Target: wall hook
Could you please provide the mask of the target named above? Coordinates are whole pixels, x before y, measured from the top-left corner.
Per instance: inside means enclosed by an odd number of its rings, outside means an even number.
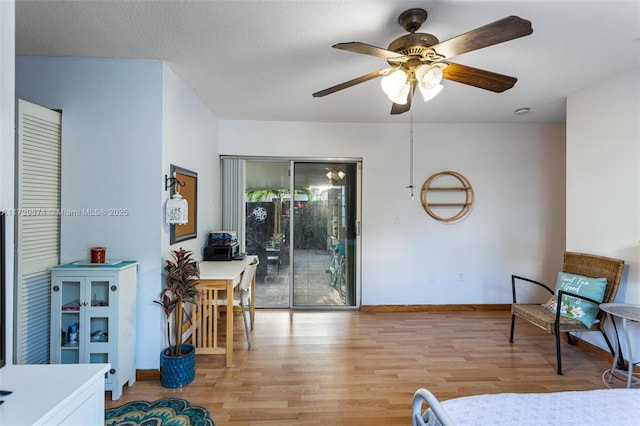
[[[179,193],[179,187],[183,187],[187,184],[186,183],[179,181],[175,176],[173,177],[169,177],[169,176],[165,174],[165,191],[166,191],[173,186],[176,186],[175,191]]]

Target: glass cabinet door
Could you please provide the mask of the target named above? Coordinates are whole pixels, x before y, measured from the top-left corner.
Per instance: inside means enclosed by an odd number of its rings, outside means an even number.
[[[87,293],[85,296],[86,303],[83,307],[87,329],[83,334],[86,344],[84,362],[91,363],[106,363],[110,362],[108,354],[110,353],[111,344],[110,335],[113,335],[110,322],[112,306],[112,299],[115,295],[117,288],[112,278],[106,277],[87,277],[86,289]]]
[[[51,305],[60,307],[60,322],[61,336],[59,342],[50,342],[60,350],[52,361],[67,364],[72,364],[80,362],[80,344],[81,300],[81,295],[84,284],[84,278],[64,278],[55,283],[53,288],[54,292],[53,295],[61,298],[61,302]]]
[[[52,303],[53,309],[59,309],[59,316],[53,321],[59,321],[60,339],[56,341],[52,341],[51,362],[67,364],[84,363],[105,363],[110,362],[108,355],[111,347],[110,335],[112,326],[109,320],[112,316],[112,305],[117,289],[113,278],[105,277],[60,277],[53,282]]]

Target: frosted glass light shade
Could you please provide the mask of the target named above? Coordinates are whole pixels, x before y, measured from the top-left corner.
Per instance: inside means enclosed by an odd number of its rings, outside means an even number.
[[[401,70],[396,70],[381,79],[381,86],[386,95],[390,97],[393,96],[397,96],[400,91],[406,83],[407,79],[407,75]]]
[[[165,217],[166,223],[170,225],[173,224],[186,224],[188,221],[188,203],[179,193],[175,193],[166,203],[165,212]]]
[[[421,84],[418,87],[423,97],[424,102],[426,102],[432,99],[440,93],[443,88],[443,85],[439,84],[433,88],[429,89],[424,88]]]
[[[424,64],[416,68],[415,75],[419,85],[426,89],[432,89],[436,87],[441,83],[443,76],[442,69],[437,66],[431,66]]]
[[[408,99],[408,97],[411,87],[409,83],[405,83],[400,89],[397,94],[391,95],[388,96],[389,100],[390,100],[396,104],[403,105],[407,103]]]

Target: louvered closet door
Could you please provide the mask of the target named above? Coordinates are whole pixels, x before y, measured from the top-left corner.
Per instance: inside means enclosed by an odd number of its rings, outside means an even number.
[[[16,221],[17,225],[16,272],[17,317],[16,322],[16,364],[40,364],[49,362],[50,310],[50,275],[49,268],[59,264],[60,230],[61,133],[61,113],[23,101],[19,100],[18,105],[17,188]]]

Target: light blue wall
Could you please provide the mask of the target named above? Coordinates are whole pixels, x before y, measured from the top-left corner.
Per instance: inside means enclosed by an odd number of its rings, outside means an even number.
[[[88,248],[98,245],[107,247],[107,259],[138,260],[138,338],[149,335],[143,331],[148,327],[158,328],[157,322],[145,326],[145,318],[140,315],[142,305],[150,302],[140,295],[160,293],[160,278],[161,234],[158,226],[162,202],[162,61],[143,61],[69,58],[17,57],[16,62],[16,97],[50,108],[62,110],[62,209],[126,209],[126,216],[101,215],[97,216],[61,217],[61,263],[88,258]]]
[[[15,4],[13,0],[0,1],[0,142],[0,210],[8,211],[14,208],[14,146],[15,134],[14,130],[15,116],[14,78],[15,34]],[[11,214],[6,219],[5,240],[6,244],[5,263],[5,270],[6,290],[4,302],[5,316],[2,320],[5,332],[6,364],[13,364],[13,303],[5,301],[12,301],[14,292],[13,277],[14,271],[13,267],[14,259],[13,247],[14,235],[14,218]]]
[[[78,217],[62,216],[61,221],[61,263],[88,258],[88,248],[98,245],[107,247],[107,259],[139,260],[141,282],[157,276],[160,235],[154,223],[161,208],[161,193],[162,107],[162,63],[158,61],[143,61],[30,57],[17,57],[16,62],[16,97],[53,109],[62,109],[62,208],[71,210],[98,209],[102,212],[96,216],[84,214]],[[109,215],[112,211],[123,215]]]
[[[162,61],[83,58],[17,57],[16,62],[16,97],[50,108],[62,110],[62,209],[95,209],[107,211],[107,215],[62,217],[61,244],[62,263],[87,258],[90,246],[107,246],[107,259],[138,260],[136,369],[158,369],[159,354],[164,345],[164,322],[161,309],[151,302],[158,298],[162,284],[163,261],[169,250],[180,245],[199,254],[207,233],[220,225],[218,138],[218,120],[197,95]],[[169,229],[163,222],[164,203],[169,196],[164,187],[164,175],[169,173],[170,163],[198,172],[197,238],[169,247]],[[110,210],[119,215],[109,215]]]

